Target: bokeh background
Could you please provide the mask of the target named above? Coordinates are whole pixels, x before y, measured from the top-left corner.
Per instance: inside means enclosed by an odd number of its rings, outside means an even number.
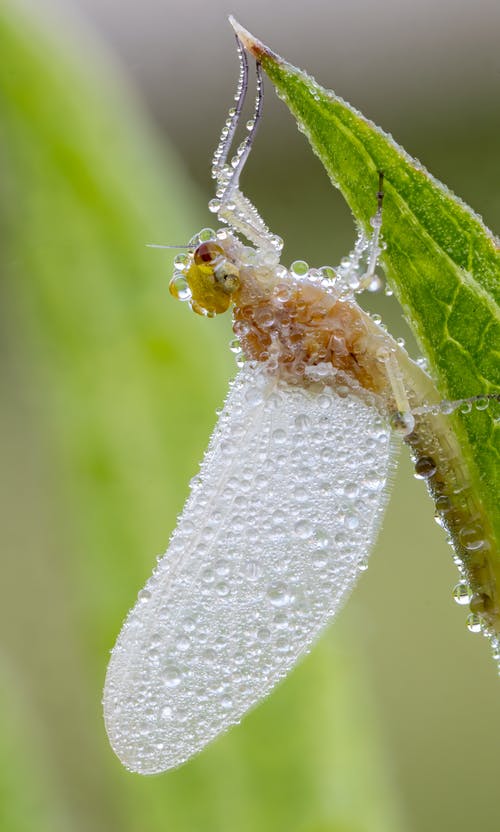
[[[500,730],[500,684],[485,641],[465,630],[465,612],[450,599],[457,577],[444,536],[432,520],[433,507],[403,453],[384,527],[370,567],[333,627],[291,677],[239,726],[182,769],[153,779],[125,772],[108,747],[101,716],[100,697],[108,654],[123,618],[166,543],[235,368],[228,350],[229,322],[201,320],[167,295],[172,255],[143,247],[146,242],[181,243],[210,221],[210,157],[234,90],[237,67],[227,15],[230,11],[255,34],[373,118],[477,210],[494,231],[500,229],[499,53],[500,7],[496,0],[421,2],[342,0],[281,3],[159,0],[3,0],[0,9],[0,345],[2,500],[0,828],[9,832],[158,832],[225,832],[393,832],[497,831]],[[355,239],[351,216],[268,84],[264,121],[243,182],[273,229],[286,239],[285,261],[300,257],[318,265],[338,261]],[[396,306],[389,298],[367,298],[397,335],[408,335]]]

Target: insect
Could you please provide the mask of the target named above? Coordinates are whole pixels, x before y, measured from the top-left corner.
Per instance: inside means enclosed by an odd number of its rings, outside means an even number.
[[[261,69],[257,62],[257,99],[247,138],[227,163],[248,88],[248,62],[237,37],[240,68],[236,107],[231,110],[212,163],[217,195],[209,206],[223,225],[217,232],[206,228],[192,240],[187,253],[177,256],[170,291],[199,314],[212,317],[231,308],[241,365],[168,548],[126,620],[111,656],[104,693],[105,724],[113,749],[126,767],[142,774],[157,773],[182,764],[240,718],[275,686],[311,646],[350,592],[376,538],[386,500],[398,433],[413,451],[417,474],[427,481],[446,518],[453,490],[462,485],[455,437],[446,423],[439,395],[430,377],[356,301],[355,291],[374,285],[381,242],[383,179],[381,173],[370,237],[362,232],[350,257],[337,269],[310,269],[300,260],[287,269],[280,264],[282,241],[271,233],[238,184],[253,142],[262,112],[263,92]],[[488,599],[488,576],[477,573],[485,594]],[[487,600],[477,599],[476,614],[487,610]]]

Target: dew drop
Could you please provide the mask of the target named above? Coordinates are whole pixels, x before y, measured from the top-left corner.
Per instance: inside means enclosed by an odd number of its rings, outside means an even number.
[[[307,262],[302,260],[296,260],[290,265],[290,270],[294,275],[299,276],[303,276],[307,274],[309,269],[309,266]]]
[[[487,409],[489,406],[489,400],[487,397],[483,397],[476,400],[475,405],[476,410],[482,411]]]
[[[440,408],[439,408],[442,413],[446,415],[449,415],[453,413],[455,409],[455,404],[448,400],[443,400],[440,404]]]
[[[345,527],[350,530],[353,531],[359,527],[359,515],[353,511],[349,511],[345,513],[343,522]]]
[[[415,467],[415,477],[418,479],[428,479],[434,475],[437,469],[435,461],[431,457],[423,456],[416,460]]]
[[[318,569],[323,569],[327,565],[328,561],[328,557],[326,553],[322,550],[317,550],[319,551],[314,552],[312,556],[312,562],[314,567]]]
[[[163,671],[162,675],[165,685],[170,688],[174,688],[180,685],[181,680],[181,676],[179,671],[177,667],[173,665],[168,665]]]
[[[258,628],[257,633],[256,633],[258,641],[263,643],[268,642],[271,636],[271,633],[268,627],[263,626]]]
[[[216,586],[215,588],[217,593],[220,597],[226,597],[228,596],[230,592],[230,588],[228,583],[224,582],[219,582]]]
[[[454,599],[457,604],[462,605],[468,605],[470,600],[470,594],[468,586],[465,582],[459,582],[454,588],[452,593]]]
[[[325,530],[318,528],[315,532],[315,537],[318,548],[323,550],[328,548],[330,544],[330,540],[329,536]]]
[[[210,228],[204,228],[199,232],[198,237],[200,242],[207,242],[212,241],[216,239],[216,235],[214,230]]]
[[[395,432],[404,437],[412,433],[415,426],[415,418],[411,412],[403,412],[399,411],[391,415],[390,420],[390,425]]]
[[[185,271],[188,267],[190,263],[190,258],[187,254],[183,253],[177,255],[174,260],[174,269],[178,271]]]
[[[307,519],[303,519],[296,522],[294,528],[294,532],[296,536],[302,539],[308,539],[312,534],[313,530],[311,522]]]
[[[281,428],[277,428],[273,431],[272,436],[273,440],[278,444],[283,444],[286,442],[287,434],[286,436],[286,431]]]
[[[170,294],[178,300],[183,301],[188,301],[191,297],[191,290],[185,276],[181,272],[175,273],[169,283],[169,288]]]
[[[468,628],[470,632],[475,633],[479,633],[481,630],[481,621],[479,616],[475,613],[471,613],[467,618],[466,623]]]
[[[247,579],[252,582],[258,581],[261,576],[262,572],[262,568],[258,562],[253,560],[245,561],[244,570],[244,574]]]
[[[186,636],[180,636],[176,642],[176,646],[179,651],[184,652],[188,650],[191,644],[190,639]]]
[[[283,583],[277,583],[270,586],[267,593],[269,599],[272,605],[276,607],[282,607],[287,605],[290,603],[291,599],[287,586]]]
[[[459,533],[459,539],[463,546],[469,551],[475,551],[484,547],[485,541],[481,530],[473,527],[463,527]]]
[[[248,403],[252,406],[256,406],[262,403],[264,399],[263,392],[261,389],[255,386],[252,386],[247,389],[245,393],[245,398]]]
[[[320,272],[323,278],[329,281],[334,282],[336,278],[336,274],[334,269],[329,266],[324,266],[320,268]]]
[[[383,281],[378,275],[374,275],[369,283],[366,287],[367,291],[374,293],[380,291],[383,286]]]
[[[310,426],[310,419],[305,413],[301,413],[296,416],[294,422],[295,420],[295,426],[297,430],[307,430]]]

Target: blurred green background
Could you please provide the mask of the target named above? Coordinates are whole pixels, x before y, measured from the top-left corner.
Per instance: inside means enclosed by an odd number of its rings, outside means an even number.
[[[231,30],[224,19],[229,10],[266,42],[376,120],[477,210],[494,230],[500,228],[499,4],[490,1],[404,4],[395,0],[297,4],[193,3],[110,0],[4,2],[0,5],[0,345],[2,500],[0,830],[20,832],[155,831],[419,832],[478,829],[497,832],[500,729],[500,683],[485,640],[466,632],[465,613],[450,600],[457,578],[443,534],[432,521],[432,504],[403,457],[393,488],[394,493],[371,566],[332,629],[290,678],[239,726],[182,769],[152,779],[126,773],[110,751],[102,723],[100,699],[107,658],[123,618],[166,543],[206,444],[235,365],[228,350],[229,322],[200,320],[167,294],[172,255],[145,248],[145,242],[182,242],[212,219],[205,206],[211,196],[210,157],[233,93],[236,69]],[[244,183],[274,230],[286,239],[285,263],[301,256],[314,264],[335,263],[351,246],[354,234],[351,218],[287,113],[268,87],[265,118]],[[397,310],[389,298],[368,298],[396,335],[408,334]]]

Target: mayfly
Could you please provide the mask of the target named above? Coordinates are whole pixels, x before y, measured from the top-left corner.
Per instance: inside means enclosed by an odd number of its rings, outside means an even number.
[[[247,137],[228,163],[248,86],[248,62],[237,35],[240,72],[235,108],[231,110],[212,162],[217,194],[209,206],[223,226],[216,231],[205,228],[176,260],[170,291],[197,313],[210,317],[232,309],[241,367],[232,385],[199,472],[166,552],[126,620],[111,657],[104,694],[105,723],[112,746],[126,768],[148,775],[181,765],[258,703],[311,647],[352,588],[375,541],[387,496],[396,434],[401,435],[413,452],[417,475],[427,480],[446,523],[460,522],[452,512],[452,494],[464,488],[459,454],[433,381],[379,323],[359,307],[354,293],[374,286],[381,241],[383,178],[381,173],[370,235],[361,233],[351,255],[337,268],[311,269],[300,260],[287,269],[279,262],[283,242],[271,233],[238,184],[262,114],[263,86],[260,63],[256,62],[257,98]],[[491,609],[490,577],[477,566],[476,617]],[[467,514],[475,515],[470,496]]]

